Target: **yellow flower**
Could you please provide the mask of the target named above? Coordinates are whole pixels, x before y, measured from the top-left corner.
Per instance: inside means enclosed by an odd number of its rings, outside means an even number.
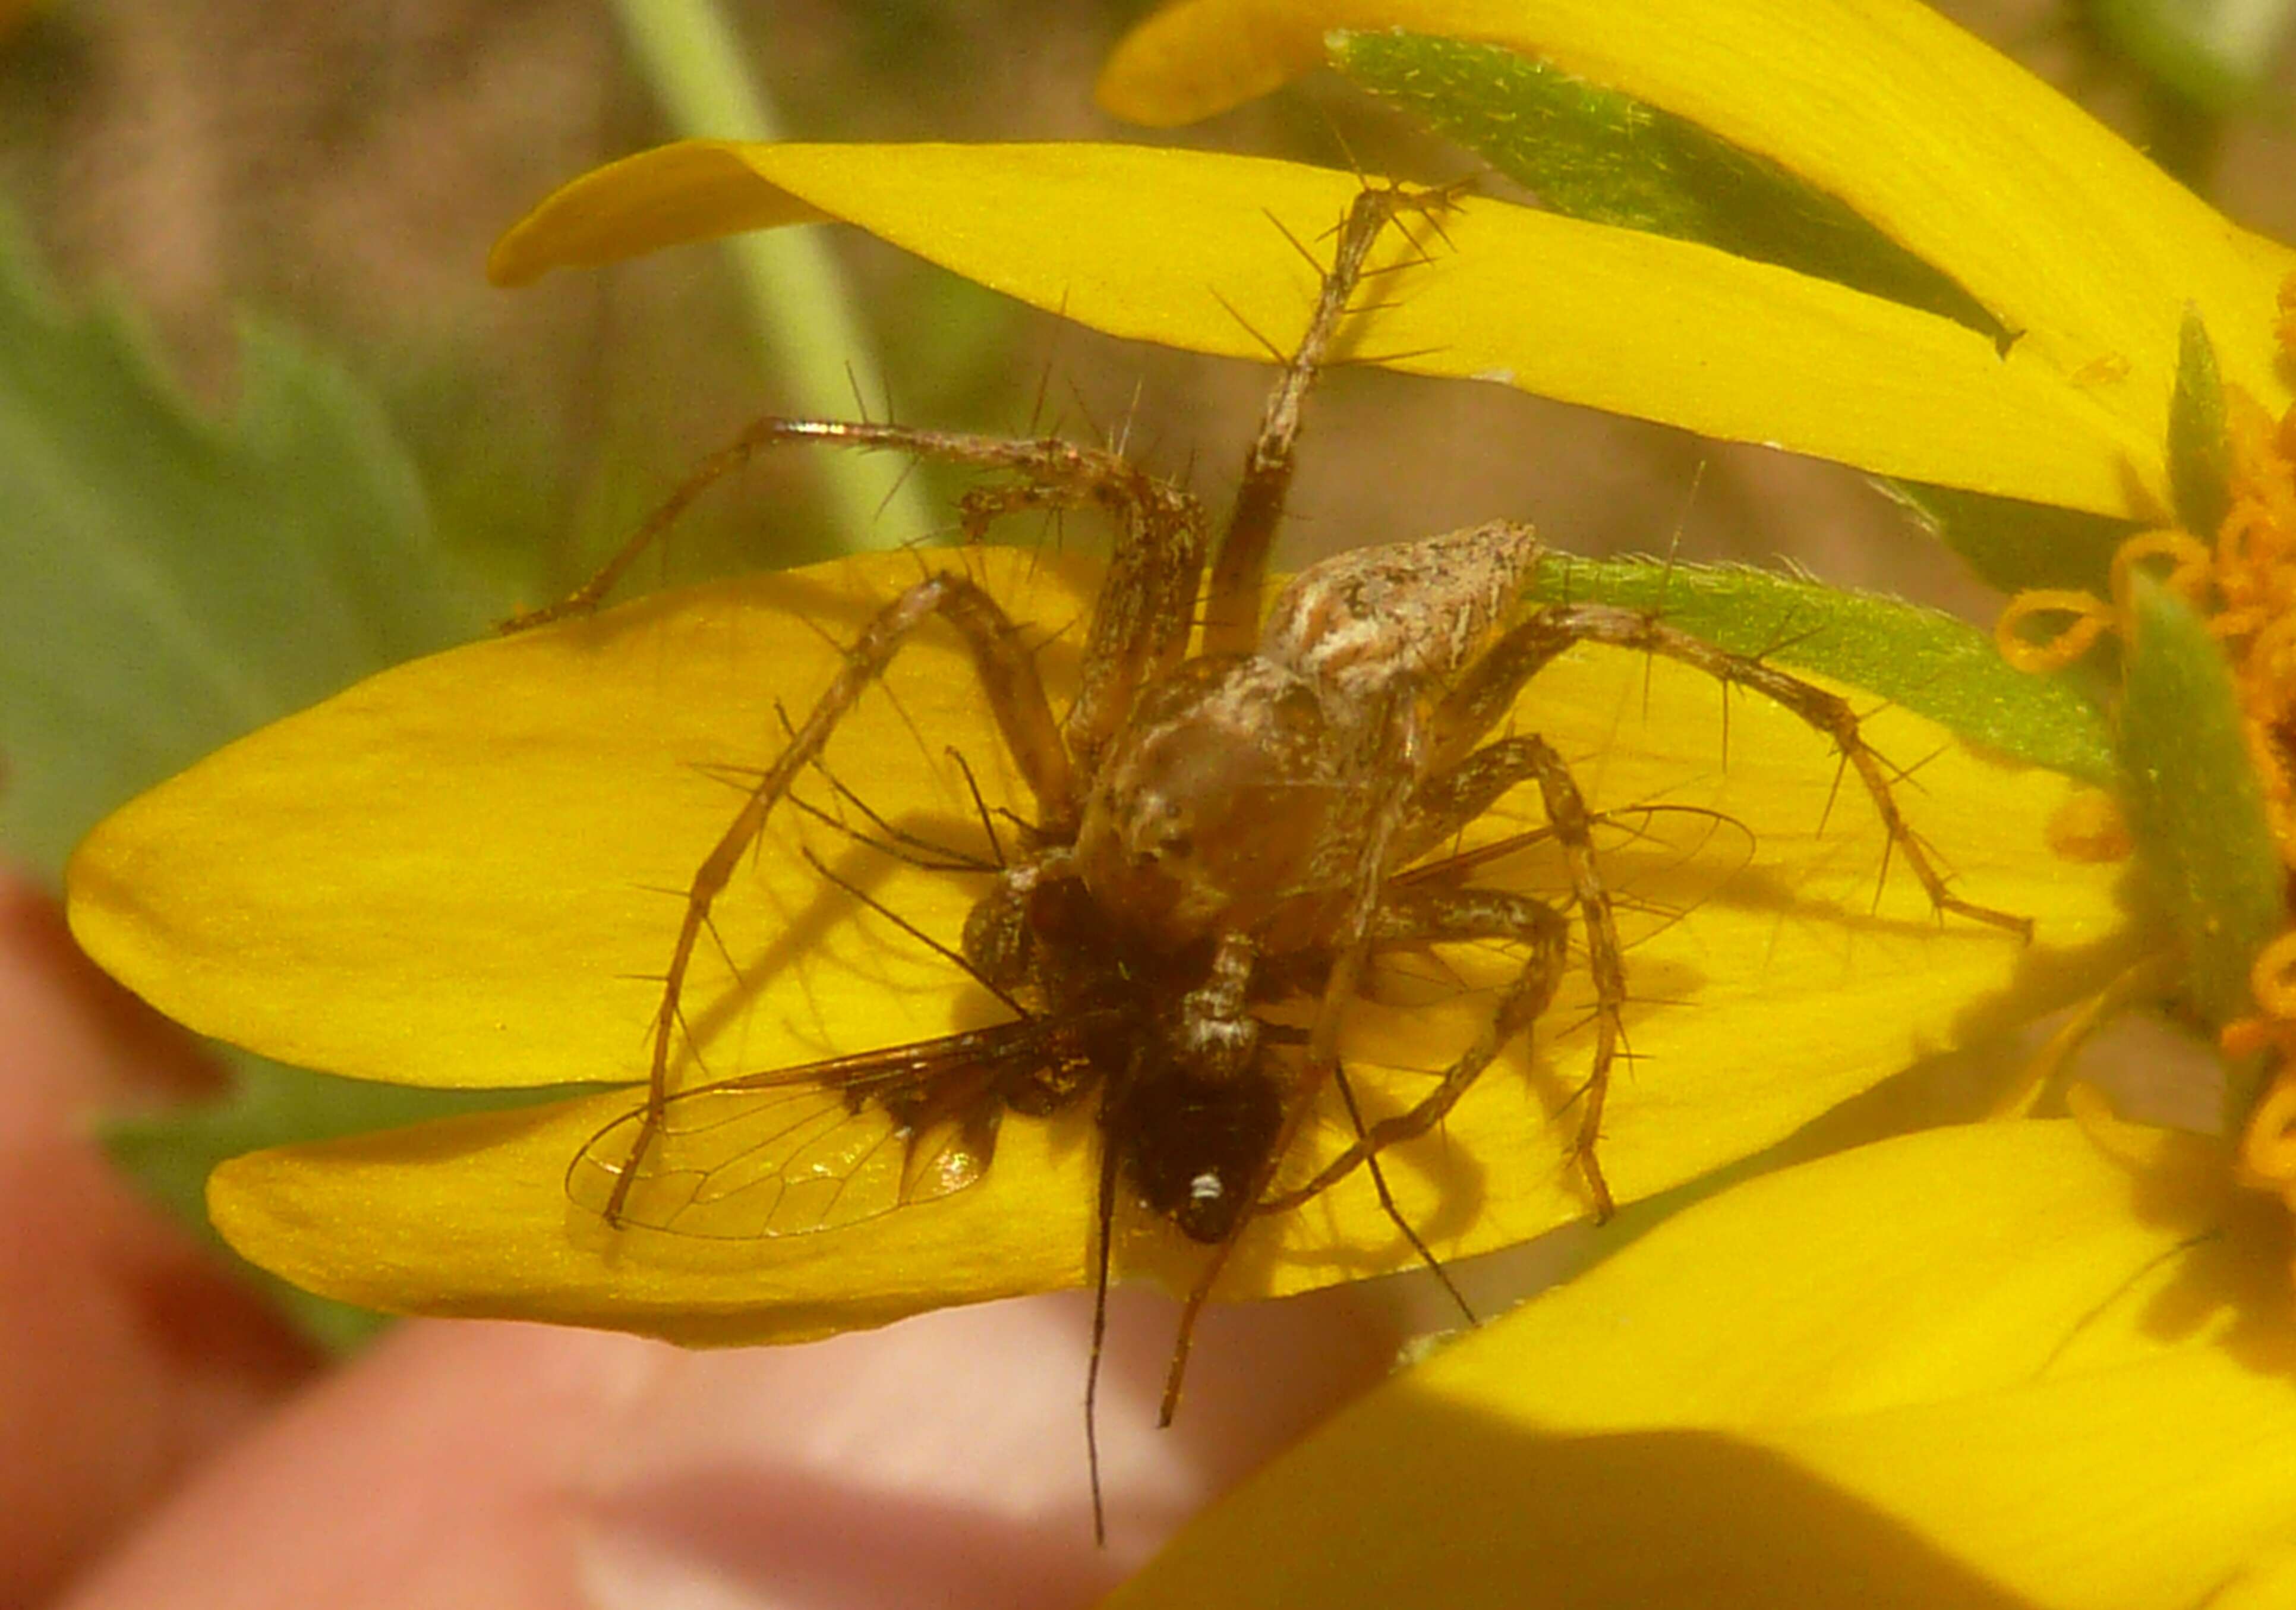
[[[1740,1187],[1687,1212],[1590,1275],[1464,1342],[1350,1411],[1193,1529],[1117,1603],[1520,1604],[2288,1604],[2294,1590],[2285,1228],[2238,1193],[2224,1145],[2126,1129],[2085,1101],[2086,1122],[1942,1130],[1845,1154]],[[1216,109],[1314,64],[1328,29],[1390,27],[1511,45],[1652,103],[1780,163],[1938,267],[2018,338],[2000,364],[2056,394],[2042,430],[2086,412],[2087,475],[2117,474],[2119,494],[2095,497],[2071,461],[2040,466],[2025,446],[1953,471],[1952,484],[2167,528],[2202,505],[2171,441],[2172,398],[2196,390],[2179,333],[2204,331],[2230,402],[2231,520],[2125,549],[2170,562],[2166,588],[2125,573],[2093,617],[2125,627],[2124,785],[2154,891],[2193,972],[2179,990],[2217,1023],[2237,1012],[2260,932],[2209,858],[2210,837],[2264,846],[2264,917],[2286,922],[2266,818],[2281,760],[2246,743],[2285,706],[2259,701],[2276,628],[2290,429],[2274,462],[2266,417],[2288,417],[2292,373],[2284,349],[2296,254],[2220,219],[2057,96],[1917,6],[1892,4],[1251,4],[1201,0],[1154,18],[1117,53],[1103,94],[1137,113],[1178,118]],[[1750,389],[1726,431],[1890,469],[1960,433],[1949,398],[1892,415],[1894,464],[1772,426],[1791,417]],[[2286,1084],[2257,1112],[2245,1162],[2288,1179]],[[2256,998],[2284,999],[2286,960],[2257,957]],[[2207,629],[2267,651],[2227,667]],[[2217,621],[2199,621],[2175,594],[2218,599]],[[1848,349],[1821,320],[1807,340]],[[1894,391],[1917,378],[1874,363]]]
[[[633,1104],[679,891],[735,808],[725,774],[762,763],[871,607],[916,572],[905,556],[708,587],[405,667],[218,754],[100,828],[71,868],[74,931],[103,964],[184,1022],[276,1056],[371,1078],[462,1088],[599,1081],[600,1096],[240,1159],[210,1190],[218,1226],[249,1255],[314,1289],[390,1309],[611,1325],[696,1342],[795,1340],[938,1306],[1083,1280],[1095,1173],[1088,1118],[1009,1123],[982,1185],[845,1232],[721,1241],[608,1227],[567,1195],[569,1166]],[[1767,135],[1742,127],[1751,94],[1716,83],[1740,9],[1716,0],[1669,38],[1636,8],[1554,8],[1560,50],[1583,72],[1651,59],[1672,75],[1616,81],[1656,101],[1678,80],[1702,88],[1684,108],[1792,167],[1801,142],[1838,152],[1808,174],[1942,261],[2018,340],[1712,249],[1469,199],[1445,217],[1443,246],[1399,278],[1374,337],[1402,368],[1489,379],[1935,482],[2099,513],[2137,515],[2167,497],[2161,410],[2185,300],[2222,316],[2227,355],[2271,253],[2160,182],[2085,238],[2081,262],[2053,234],[2095,161],[2144,165],[1979,53],[1918,80],[1960,85],[1921,121],[2012,93],[2046,106],[2023,177],[1999,172],[1999,150],[1939,131],[1913,179],[1858,183],[1874,136],[1804,111]],[[2092,988],[2129,957],[2112,870],[2066,866],[2042,847],[2064,779],[1980,757],[1906,711],[1873,718],[1883,752],[1923,764],[1906,805],[1973,899],[2037,919],[2036,945],[1932,916],[1910,878],[1890,876],[1872,813],[1834,790],[1826,745],[1773,710],[1740,699],[1724,718],[1712,685],[1633,657],[1587,653],[1535,682],[1516,718],[1556,742],[1613,818],[1629,916],[1632,1064],[1614,1092],[1602,1155],[1622,1201],[1647,1196],[1758,1151],[1921,1055],[1982,1039]],[[691,142],[636,157],[570,185],[504,239],[492,268],[506,283],[729,231],[832,218],[856,224],[991,285],[1119,334],[1254,357],[1299,328],[1316,283],[1290,240],[1321,236],[1358,190],[1354,177],[1283,163],[1125,147],[765,147]],[[687,1084],[920,1038],[996,1014],[945,963],[828,883],[800,853],[808,846],[918,927],[949,937],[980,884],[880,857],[824,820],[787,814],[717,915],[728,958],[685,1002],[706,1066],[680,1070]],[[1445,1131],[1389,1159],[1404,1213],[1445,1258],[1518,1241],[1586,1212],[1554,1121],[1587,1067],[1586,983],[1576,976],[1523,1052],[1480,1080]],[[904,828],[982,844],[949,745],[981,773],[991,805],[1020,804],[961,653],[921,640],[830,752],[839,782]],[[1396,1105],[1481,1022],[1502,956],[1463,954],[1351,1012],[1346,1056]],[[1360,1178],[1300,1212],[1252,1226],[1221,1292],[1272,1295],[1405,1266],[1412,1256]],[[1073,621],[1094,572],[988,549],[965,560],[1014,614],[1046,633],[1048,676],[1074,675]],[[1803,70],[1845,83],[1849,119],[1871,85],[1787,12],[1772,17]],[[1185,1279],[1184,1251],[1147,1226],[1119,1249],[1122,1273]],[[1996,196],[2048,191],[2047,227]],[[1983,172],[1985,209],[1956,196]]]
[[[75,932],[106,966],[182,1022],[281,1057],[359,1076],[461,1088],[607,1081],[600,1096],[241,1158],[217,1171],[209,1197],[218,1228],[255,1261],[324,1294],[398,1310],[512,1315],[632,1328],[691,1342],[794,1340],[953,1303],[1082,1281],[1095,1176],[1088,1120],[1008,1123],[984,1184],[844,1232],[720,1241],[607,1226],[568,1200],[569,1165],[599,1131],[632,1109],[680,891],[735,808],[724,772],[756,766],[778,735],[777,702],[799,708],[825,685],[869,611],[916,573],[914,557],[881,556],[654,598],[586,622],[479,645],[398,669],[234,745],[117,814],[84,844],[69,875]],[[1696,674],[1612,653],[1563,664],[1537,681],[1529,717],[1580,768],[1596,807],[1621,813],[1607,862],[1621,886],[1635,1065],[1616,1088],[1602,1156],[1622,1201],[1644,1197],[1759,1149],[1919,1055],[2012,1026],[2118,965],[2126,934],[2107,877],[2066,878],[2038,849],[2065,779],[1978,757],[1902,711],[1876,716],[1872,736],[1887,754],[1928,756],[1916,808],[1970,893],[2040,921],[2036,946],[1969,923],[1938,923],[1910,877],[1883,883],[1881,829],[1859,801],[1827,802],[1836,779],[1828,745],[1775,708],[1734,701],[1726,760],[1717,690]],[[952,967],[824,881],[805,847],[914,924],[951,937],[986,882],[908,866],[793,813],[718,911],[718,939],[742,976],[708,962],[685,1007],[709,1072],[682,1070],[689,1084],[916,1039],[1004,1015]],[[1404,1212],[1446,1258],[1525,1239],[1587,1211],[1562,1149],[1591,1036],[1581,976],[1537,1027],[1538,1054],[1492,1071],[1433,1138],[1388,1160]],[[946,843],[986,848],[948,745],[967,757],[994,806],[1021,804],[961,648],[929,636],[901,656],[829,752],[837,780],[889,819]],[[1486,1019],[1508,956],[1447,946],[1441,962],[1390,976],[1349,1022],[1349,1067],[1395,1069],[1374,1095],[1398,1103]],[[1248,1234],[1222,1291],[1236,1296],[1292,1292],[1403,1266],[1412,1258],[1362,1179]],[[989,548],[965,560],[1020,620],[1055,630],[1078,618],[1095,567]],[[1144,1232],[1119,1250],[1125,1270],[1185,1283],[1185,1250]],[[1072,635],[1045,655],[1055,684],[1076,669]],[[1520,876],[1552,893],[1561,868],[1531,856]],[[1332,1115],[1316,1142],[1328,1154],[1345,1121]]]
[[[2115,1157],[2070,1122],[2024,1122],[1924,1132],[1779,1172],[1693,1207],[1597,1269],[1437,1353],[1336,1417],[1201,1518],[1109,1602],[1113,1607],[1442,1605],[1454,1610],[1531,1606],[2284,1606],[2296,1588],[2296,1342],[2270,1279],[2277,1233],[2229,1183],[2213,1145],[2155,1132]]]

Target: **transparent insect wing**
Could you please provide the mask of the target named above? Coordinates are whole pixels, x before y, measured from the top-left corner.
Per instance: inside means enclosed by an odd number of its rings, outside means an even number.
[[[738,1080],[679,1093],[666,1105],[661,1128],[621,1206],[626,1221],[674,1234],[716,1239],[747,1240],[834,1230],[867,1221],[918,1199],[948,1194],[978,1179],[985,1154],[966,1162],[963,1152],[943,1143],[933,1149],[931,1167],[912,1169],[914,1130],[882,1105],[855,1105],[849,1090],[823,1084],[760,1084]],[[567,1190],[577,1205],[604,1215],[644,1114],[641,1108],[594,1136],[570,1170]]]
[[[991,1164],[1004,1108],[991,1099],[921,1127],[910,1136],[905,1149],[901,1199],[903,1206],[949,1195],[980,1180]]]

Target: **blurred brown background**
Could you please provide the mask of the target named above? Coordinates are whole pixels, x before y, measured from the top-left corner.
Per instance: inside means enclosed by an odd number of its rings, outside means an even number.
[[[480,267],[495,234],[558,181],[668,132],[599,0],[63,0],[27,9],[0,45],[0,187],[64,284],[115,283],[143,308],[199,393],[229,396],[234,308],[257,307],[314,334],[385,395],[424,465],[447,535],[514,588],[570,582],[692,464],[752,415],[784,407],[743,329],[733,277],[720,252],[698,247],[600,275],[562,275],[519,293],[489,290]],[[1693,557],[1794,558],[1827,578],[1982,610],[1984,598],[1906,530],[1882,498],[1847,472],[1582,413],[1492,387],[1337,374],[1310,416],[1293,553],[1427,533],[1501,513],[1533,519],[1557,543],[1585,553],[1682,547]],[[1088,93],[1097,62],[1140,4],[731,1],[756,73],[798,138],[1143,138],[1095,111]],[[1266,372],[1109,341],[1017,308],[847,231],[835,242],[879,344],[900,415],[918,423],[1019,431],[1045,381],[1058,424],[1086,432],[1136,414],[1134,443],[1217,497],[1252,424]],[[1178,136],[1182,141],[1342,163],[1447,177],[1461,161],[1329,76]],[[2040,0],[1961,0],[1945,8],[2140,139],[2177,137],[2134,71],[2098,51],[2075,11]],[[788,562],[832,542],[813,478],[786,459],[748,471],[697,516],[676,564]],[[2296,153],[2284,51],[2279,88],[2257,116],[2230,121],[2201,166],[2213,198],[2248,226],[2296,239]]]

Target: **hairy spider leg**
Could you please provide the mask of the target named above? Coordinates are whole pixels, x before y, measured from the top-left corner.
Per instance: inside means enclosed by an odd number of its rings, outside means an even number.
[[[1725,650],[1671,626],[1647,612],[1595,603],[1543,607],[1513,629],[1479,661],[1438,711],[1437,727],[1451,728],[1453,747],[1461,734],[1485,730],[1509,707],[1527,682],[1568,647],[1578,643],[1595,643],[1660,655],[1689,665],[1724,684],[1745,687],[1775,703],[1831,741],[1873,803],[1891,849],[1906,858],[1934,908],[2031,939],[2031,920],[1956,897],[1923,840],[1913,830],[1895,800],[1885,765],[1863,736],[1860,723],[1846,699],[1755,658]]]
[[[1438,761],[1470,745],[1512,706],[1523,686],[1567,646],[1590,641],[1662,654],[1767,697],[1833,742],[1872,799],[1892,845],[1905,854],[1935,908],[2030,937],[2030,921],[1956,898],[1898,806],[1882,766],[1845,699],[1756,660],[1719,649],[1640,612],[1596,604],[1544,608],[1511,631],[1475,664],[1433,715]],[[1595,868],[1589,813],[1562,758],[1542,739],[1522,735],[1471,750],[1416,792],[1401,837],[1398,858],[1406,865],[1478,816],[1520,781],[1537,780],[1570,867],[1574,893],[1587,926],[1589,962],[1597,990],[1598,1043],[1572,1151],[1601,1219],[1610,1217],[1615,1205],[1596,1155],[1602,1116],[1619,1044],[1626,991],[1622,956],[1608,893]],[[1307,1185],[1260,1204],[1264,1212],[1295,1208],[1362,1164],[1383,1146],[1423,1133],[1444,1116],[1506,1042],[1504,1036],[1487,1048],[1480,1040],[1414,1109],[1378,1125]]]
[[[1452,191],[1368,185],[1357,195],[1339,228],[1333,263],[1324,275],[1316,302],[1299,345],[1291,355],[1264,407],[1259,430],[1248,451],[1229,519],[1217,552],[1206,604],[1203,650],[1207,654],[1250,653],[1259,632],[1264,587],[1274,542],[1294,474],[1302,405],[1325,363],[1376,240],[1388,224],[1405,209],[1430,209],[1450,203]]]
[[[702,491],[768,447],[797,442],[906,453],[1017,476],[1017,494],[998,505],[988,489],[965,505],[964,530],[976,538],[1004,507],[1109,507],[1120,517],[1110,586],[1102,588],[1087,633],[1086,684],[1064,722],[1055,720],[1032,659],[1001,606],[971,581],[950,573],[925,579],[885,607],[847,653],[845,669],[774,765],[760,776],[736,817],[693,878],[652,1030],[647,1115],[607,1210],[615,1222],[659,1123],[685,975],[716,899],[798,773],[816,758],[837,724],[922,620],[940,614],[964,636],[1001,731],[1038,805],[1038,829],[1054,840],[1072,836],[1081,803],[1074,754],[1090,760],[1121,725],[1140,678],[1170,667],[1184,655],[1203,563],[1205,521],[1195,500],[1113,453],[1052,438],[1012,439],[875,423],[764,417],[701,464],[585,586],[559,604],[505,622],[509,632],[589,612]]]
[[[875,423],[769,416],[751,423],[734,440],[704,460],[584,586],[558,604],[511,619],[501,628],[509,633],[594,612],[643,553],[663,535],[701,492],[768,448],[794,442],[898,452],[1015,477],[1010,484],[973,489],[960,502],[960,527],[968,541],[978,541],[1002,514],[1034,509],[1104,507],[1119,519],[1108,576],[1097,595],[1085,639],[1080,686],[1061,728],[1076,770],[1086,777],[1130,711],[1133,694],[1144,679],[1169,672],[1185,656],[1208,546],[1207,522],[1201,505],[1191,496],[1111,451],[1050,437],[1007,439]],[[1051,837],[1072,832],[1079,801],[1070,796],[1038,826]]]
[[[1533,896],[1504,891],[1399,888],[1390,884],[1374,916],[1371,938],[1380,947],[1485,938],[1528,942],[1533,953],[1473,1043],[1442,1073],[1434,1088],[1408,1111],[1374,1124],[1351,1146],[1302,1186],[1260,1202],[1256,1212],[1280,1212],[1303,1204],[1374,1158],[1386,1146],[1420,1136],[1439,1123],[1514,1038],[1528,1031],[1550,1004],[1566,968],[1568,925],[1554,908]],[[1596,989],[1597,1041],[1593,1066],[1580,1093],[1585,1105],[1572,1151],[1601,1220],[1616,1211],[1595,1154],[1603,1102],[1622,1037],[1621,1017],[1627,992],[1622,953],[1609,892],[1596,871],[1591,816],[1562,756],[1542,738],[1524,734],[1488,746],[1487,781],[1506,774],[1538,782],[1557,842],[1563,848]]]
[[[1013,507],[1105,507],[1122,517],[1113,569],[1132,579],[1122,596],[1145,596],[1160,605],[1175,594],[1185,603],[1157,615],[1151,636],[1157,656],[1174,661],[1183,653],[1203,560],[1205,522],[1199,505],[1185,492],[1149,474],[1118,453],[1050,437],[1011,439],[869,422],[767,416],[747,425],[734,439],[702,460],[590,579],[562,601],[506,620],[499,629],[512,633],[593,612],[644,554],[668,530],[703,492],[771,447],[804,442],[866,451],[893,451],[1013,476],[1032,496],[1015,500]],[[967,538],[977,540],[1001,510],[990,501],[1000,489],[991,487],[965,498],[961,523]],[[1105,636],[1096,620],[1093,640]],[[1132,552],[1144,543],[1152,552]]]
[[[1116,456],[1096,453],[1090,479],[1029,480],[970,489],[961,499],[961,522],[967,540],[979,541],[993,521],[1011,513],[1077,506],[1080,489],[1119,514],[1122,523],[1083,644],[1080,680],[1062,730],[1079,776],[1095,775],[1101,754],[1129,714],[1134,694],[1144,683],[1171,673],[1186,654],[1208,545],[1202,507],[1192,497]]]
[[[878,612],[849,650],[836,678],[758,782],[691,880],[652,1028],[648,1098],[637,1136],[605,1208],[608,1223],[618,1223],[646,1150],[660,1127],[668,1091],[669,1051],[681,1019],[681,998],[687,972],[715,901],[797,776],[816,760],[837,727],[920,625],[934,618],[947,619],[962,635],[1008,749],[1045,816],[1056,818],[1071,810],[1074,785],[1067,755],[1033,658],[1017,628],[994,598],[965,576],[944,571],[913,585]]]

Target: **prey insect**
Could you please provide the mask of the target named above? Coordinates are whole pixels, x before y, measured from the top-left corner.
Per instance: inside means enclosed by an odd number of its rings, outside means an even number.
[[[1219,536],[1197,500],[1113,451],[1053,438],[1006,439],[864,422],[764,419],[709,463],[584,591],[539,619],[593,606],[703,482],[767,446],[789,441],[902,452],[1002,475],[962,500],[968,539],[1011,513],[1099,507],[1114,519],[1115,548],[1083,634],[1081,678],[1065,711],[1057,711],[1021,624],[961,569],[934,570],[882,605],[844,652],[842,669],[759,775],[689,882],[652,1022],[645,1100],[593,1140],[570,1171],[569,1192],[606,1220],[704,1234],[781,1236],[838,1229],[962,1190],[989,1167],[999,1122],[1092,1104],[1097,1134],[1095,1372],[1117,1210],[1135,1204],[1209,1249],[1187,1301],[1165,1392],[1163,1418],[1176,1408],[1194,1319],[1247,1224],[1297,1207],[1438,1124],[1507,1047],[1530,1035],[1578,956],[1593,982],[1593,1046],[1570,1150],[1598,1218],[1614,1205],[1597,1154],[1605,1097],[1625,1046],[1626,955],[1587,801],[1561,752],[1511,722],[1526,686],[1568,648],[1592,642],[1674,659],[1775,702],[1832,741],[1938,911],[2017,930],[2019,919],[1958,899],[1897,807],[1886,770],[1841,697],[1627,608],[1526,601],[1542,548],[1528,527],[1505,521],[1324,560],[1267,596],[1270,552],[1292,482],[1303,402],[1339,343],[1383,240],[1424,254],[1410,226],[1454,203],[1448,193],[1365,188],[1341,221],[1304,333],[1283,361]],[[684,1090],[675,1081],[689,975],[718,903],[753,845],[904,645],[935,621],[959,638],[1032,809],[947,954],[1010,1011],[996,1026]],[[1407,1109],[1371,1121],[1309,1178],[1274,1188],[1311,1109],[1342,1080],[1341,1029],[1374,962],[1387,954],[1470,941],[1504,941],[1521,956],[1483,1025]],[[1566,875],[1556,899],[1424,873],[1460,835],[1516,789],[1536,793]]]

